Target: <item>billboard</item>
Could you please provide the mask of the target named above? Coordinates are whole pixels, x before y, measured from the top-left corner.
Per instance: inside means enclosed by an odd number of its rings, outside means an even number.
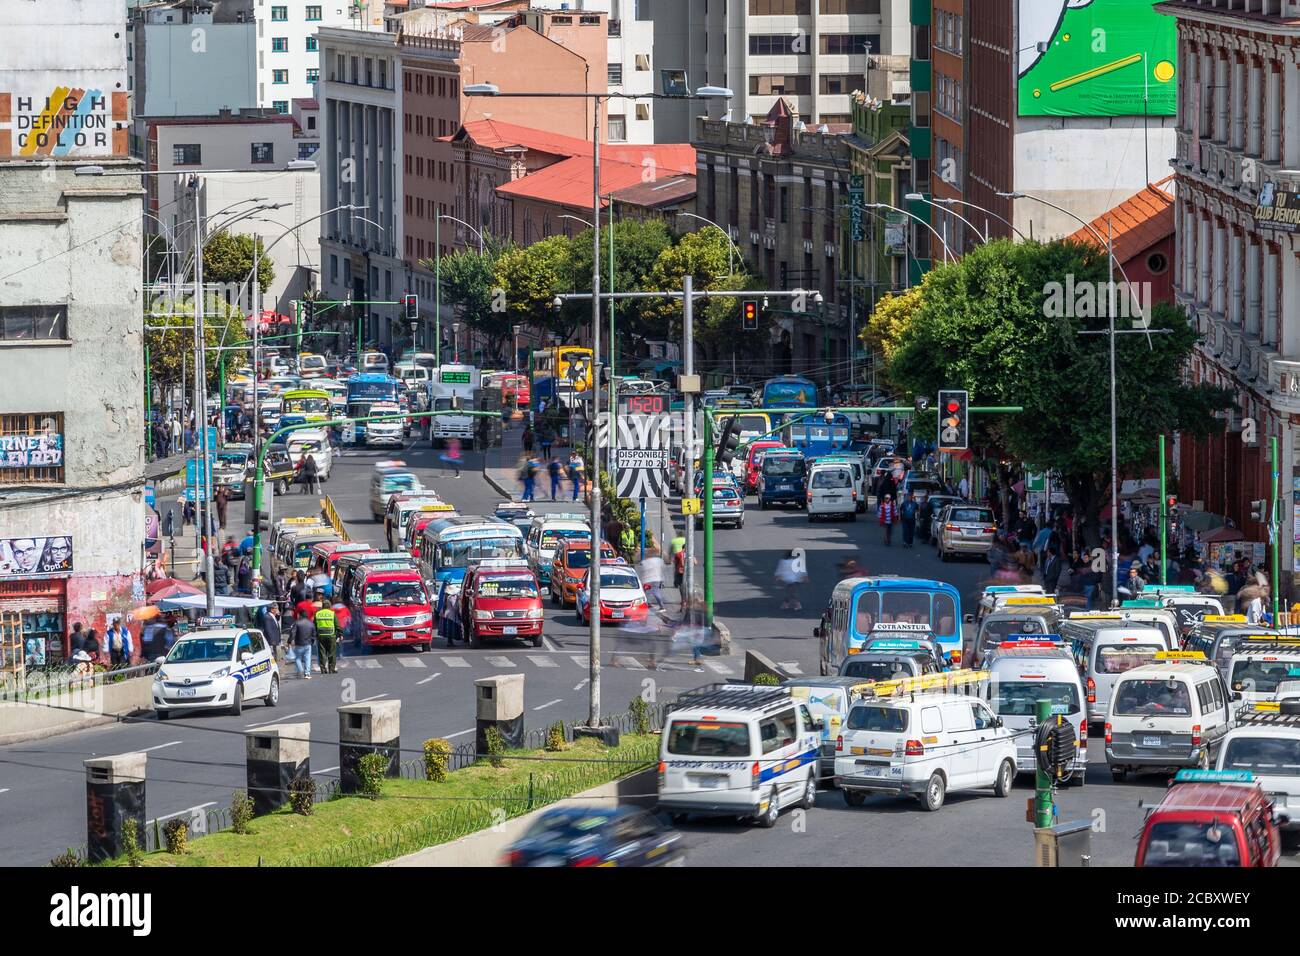
[[[1174,116],[1176,111],[1176,20],[1153,9],[1160,0],[1018,0],[1018,35],[1019,115],[1024,116]]]
[[[1262,186],[1254,214],[1257,226],[1261,228],[1271,228],[1294,232],[1300,229],[1300,193],[1277,189],[1276,184],[1270,181]]]
[[[0,539],[0,580],[31,578],[70,574],[73,570],[73,546],[71,536],[53,536]]]

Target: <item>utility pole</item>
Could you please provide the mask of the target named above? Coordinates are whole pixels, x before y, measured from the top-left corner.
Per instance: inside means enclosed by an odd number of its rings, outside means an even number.
[[[1270,589],[1272,622],[1275,629],[1279,626],[1279,597],[1280,575],[1279,570],[1280,532],[1279,469],[1279,453],[1278,438],[1274,435],[1270,440],[1270,458],[1272,502],[1269,528],[1272,547],[1272,583]]]
[[[601,568],[601,492],[599,451],[594,442],[591,451],[592,474],[590,519],[592,540],[592,555],[589,576],[589,668],[590,674],[588,727],[601,727],[600,658],[601,618],[600,578]],[[601,276],[599,267],[600,247],[600,131],[601,101],[596,99],[593,108],[593,233],[592,318],[593,356],[592,423],[594,427],[599,421],[600,385],[599,377],[601,316],[600,299]],[[558,350],[556,368],[558,374]]]
[[[683,437],[685,449],[684,482],[683,497],[694,497],[695,391],[683,391],[684,408]],[[683,278],[683,376],[688,379],[694,376],[693,339],[693,276],[688,272]],[[683,515],[685,526],[684,532],[686,541],[685,558],[683,605],[695,593],[695,537],[694,533],[695,519],[693,515]],[[711,476],[705,475],[705,494],[711,495]]]
[[[203,198],[198,177],[191,180],[194,196],[196,248],[195,249],[195,292],[194,320],[196,349],[195,358],[195,418],[200,432],[199,445],[201,460],[196,471],[198,486],[195,493],[197,499],[202,491],[202,507],[196,507],[196,517],[202,522],[200,540],[207,540],[207,548],[201,551],[204,565],[206,612],[209,617],[215,615],[215,599],[211,532],[210,463],[209,433],[206,410],[206,375],[204,323],[205,301],[203,285],[204,234],[203,225],[204,218],[202,208]]]
[[[1159,459],[1160,499],[1160,539],[1161,584],[1166,586],[1168,561],[1167,548],[1167,535],[1169,515],[1167,505],[1165,448],[1165,436],[1161,434],[1158,441]]]
[[[1034,826],[1039,829],[1051,828],[1053,815],[1052,778],[1041,766],[1036,764],[1035,775]],[[1035,702],[1036,727],[1042,727],[1052,720],[1051,705],[1049,700],[1042,699]]]

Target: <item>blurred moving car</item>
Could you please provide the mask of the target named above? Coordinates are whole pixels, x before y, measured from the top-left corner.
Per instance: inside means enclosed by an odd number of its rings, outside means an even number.
[[[679,833],[666,827],[646,811],[634,807],[568,806],[550,810],[543,814],[520,839],[507,848],[503,860],[504,865],[515,867],[664,866],[683,866],[685,858]]]

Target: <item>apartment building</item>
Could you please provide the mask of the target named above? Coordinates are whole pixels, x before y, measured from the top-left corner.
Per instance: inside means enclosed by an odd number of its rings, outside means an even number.
[[[384,31],[384,0],[256,0],[256,85],[258,106],[289,114],[293,99],[315,97],[321,71],[318,30],[330,26],[347,26],[353,29]]]

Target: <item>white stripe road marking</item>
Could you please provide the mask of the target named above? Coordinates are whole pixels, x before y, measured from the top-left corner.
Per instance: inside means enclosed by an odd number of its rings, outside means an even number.
[[[461,736],[475,732],[476,728],[472,728],[454,733],[445,735],[444,738],[449,740]]]
[[[264,727],[289,720],[289,719],[307,714],[309,712],[297,712],[283,715],[274,720],[263,721],[251,724],[245,725],[245,729],[255,729],[260,727]]]
[[[342,659],[338,661],[338,665],[340,669],[346,669],[352,666],[352,661],[347,659]]]
[[[178,740],[134,751],[138,753],[145,753],[181,744],[184,741]]]
[[[554,661],[547,657],[539,655],[526,655],[529,660],[537,666],[543,668],[550,668],[559,666]]]
[[[341,769],[337,765],[322,770],[312,771],[312,775],[322,775],[330,773],[339,769]]]
[[[559,650],[558,646],[548,637],[543,636],[543,645],[547,651],[558,652]]]
[[[216,802],[212,801],[179,811],[146,821],[146,826],[159,822],[169,820],[175,817],[191,814],[211,806],[215,806]]]
[[[535,711],[539,710],[544,709],[558,703],[562,703],[562,699],[555,699],[543,704],[538,706],[534,708]]]
[[[10,792],[10,788],[0,788],[0,794]]]
[[[582,667],[588,667],[590,659],[588,655],[571,654],[571,658],[575,663]]]
[[[797,662],[782,662],[778,665],[790,673],[798,675],[802,673],[800,666]]]
[[[402,667],[413,668],[424,668],[427,666],[424,661],[417,657],[412,657],[405,656],[397,658]]]
[[[372,669],[382,668],[382,664],[379,659],[371,657],[363,657],[354,660],[355,666],[359,668]]]
[[[733,676],[735,671],[715,661],[704,661],[704,665],[713,672],[724,676]]]
[[[584,678],[583,680],[574,686],[573,690],[579,690],[589,683],[590,678]]]
[[[613,665],[619,667],[635,670],[646,670],[646,666],[634,657],[629,655],[616,655],[613,659]]]
[[[356,703],[361,703],[386,697],[389,695],[386,693],[379,694],[357,700]]]
[[[510,659],[502,656],[489,656],[484,658],[486,662],[496,667],[509,668],[515,666]]]
[[[430,682],[441,675],[441,672],[436,672],[430,676],[421,680],[417,682],[417,686],[426,684]]]
[[[471,666],[463,657],[442,657],[439,659],[443,662],[444,666],[456,668],[470,667]]]

